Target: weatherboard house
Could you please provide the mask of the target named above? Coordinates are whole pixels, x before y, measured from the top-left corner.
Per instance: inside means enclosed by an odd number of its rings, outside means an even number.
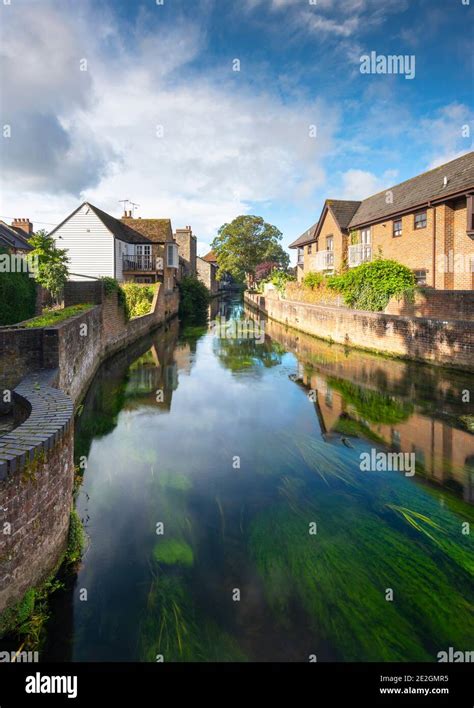
[[[162,282],[167,290],[171,290],[175,287],[177,270],[179,265],[178,247],[173,237],[172,227],[170,219],[150,219],[134,218],[131,211],[125,213],[121,219],[117,219],[88,202],[84,202],[55,228],[50,234],[54,239],[58,248],[66,249],[68,253],[70,276],[71,280],[89,280],[108,276],[123,282],[150,283]]]

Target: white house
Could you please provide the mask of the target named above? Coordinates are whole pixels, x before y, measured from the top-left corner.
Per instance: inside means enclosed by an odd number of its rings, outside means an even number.
[[[179,264],[178,249],[173,237],[170,219],[135,219],[127,211],[121,220],[110,215],[88,202],[84,202],[49,234],[54,237],[57,247],[68,250],[70,276],[71,280],[85,280],[107,276],[113,277],[120,281],[151,283],[159,281],[164,282],[168,289],[173,289],[176,278],[176,270]]]

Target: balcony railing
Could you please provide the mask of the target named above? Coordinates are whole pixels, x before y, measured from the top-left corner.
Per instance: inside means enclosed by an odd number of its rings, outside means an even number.
[[[348,263],[349,267],[355,267],[363,263],[371,260],[372,256],[371,244],[356,244],[348,246]]]
[[[310,265],[311,269],[315,271],[321,271],[330,270],[334,268],[334,252],[330,250],[325,250],[323,251],[319,251],[312,257]]]
[[[123,271],[128,272],[155,272],[163,269],[162,262],[163,258],[155,258],[151,255],[123,255]],[[161,262],[161,268],[159,267]]]

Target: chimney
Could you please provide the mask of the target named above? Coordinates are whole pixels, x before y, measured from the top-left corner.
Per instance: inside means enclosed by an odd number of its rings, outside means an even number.
[[[24,232],[27,237],[30,237],[33,233],[33,225],[28,218],[15,218],[12,223],[12,227],[16,229],[20,229]]]

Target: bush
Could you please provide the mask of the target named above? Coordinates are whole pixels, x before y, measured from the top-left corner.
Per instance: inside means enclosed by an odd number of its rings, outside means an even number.
[[[128,310],[126,296],[124,291],[117,280],[112,277],[105,276],[101,278],[101,279],[104,284],[104,290],[106,295],[110,295],[115,292],[117,292],[117,297],[119,305],[123,308],[125,316],[127,320],[130,318],[130,314]]]
[[[36,297],[36,288],[35,281],[29,277],[27,273],[0,273],[0,326],[15,324],[24,320],[31,318],[35,315]],[[7,252],[4,250],[0,250],[0,255]]]
[[[142,316],[150,313],[153,300],[157,286],[155,285],[143,285],[135,283],[126,283],[120,287],[125,296],[126,311],[131,318]]]
[[[415,281],[413,272],[405,266],[393,260],[379,259],[371,262],[365,263],[342,274],[328,278],[328,286],[343,295],[345,303],[350,307],[363,310],[380,311],[385,309],[391,297],[404,295],[413,301],[415,289]]]
[[[210,294],[208,289],[201,281],[191,275],[183,278],[179,285],[180,295],[179,318],[194,323],[200,323],[207,320],[207,311],[210,298]]]
[[[312,289],[317,288],[321,286],[324,280],[324,276],[322,274],[315,272],[310,272],[306,274],[303,280],[303,285]]]

